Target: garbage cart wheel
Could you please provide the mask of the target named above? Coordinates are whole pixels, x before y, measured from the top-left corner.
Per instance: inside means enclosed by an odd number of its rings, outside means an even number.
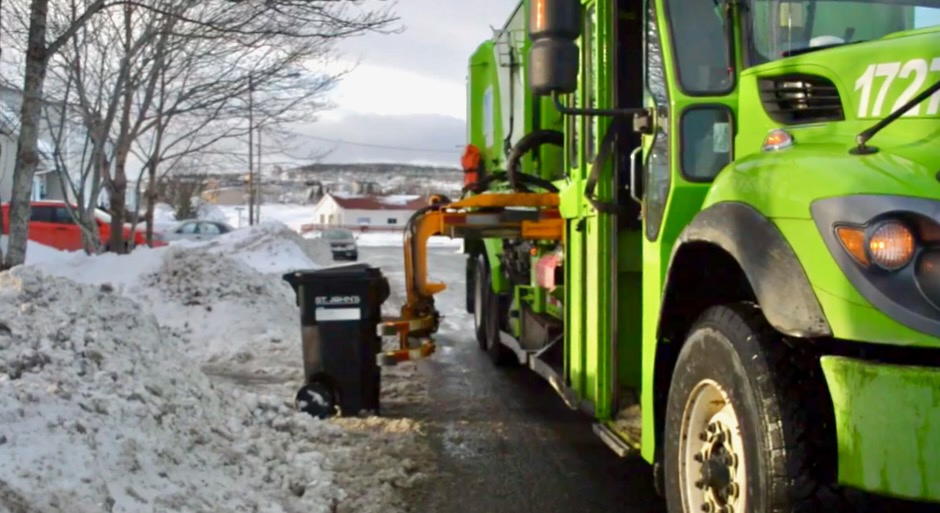
[[[670,513],[691,513],[701,511],[756,511],[769,513],[838,511],[823,503],[828,501],[823,492],[834,479],[834,439],[832,409],[818,363],[798,341],[791,341],[777,334],[767,323],[757,305],[743,303],[709,308],[701,315],[688,336],[678,356],[669,391],[665,420],[664,489]]]
[[[317,418],[324,419],[329,417],[337,413],[337,405],[339,401],[338,387],[326,376],[316,376],[306,384],[300,388],[295,396],[295,408]]]
[[[487,310],[486,306],[489,283],[489,274],[488,267],[485,255],[481,254],[476,257],[476,261],[474,266],[473,289],[473,302],[475,335],[481,350],[486,350],[488,346],[486,328],[486,320]]]

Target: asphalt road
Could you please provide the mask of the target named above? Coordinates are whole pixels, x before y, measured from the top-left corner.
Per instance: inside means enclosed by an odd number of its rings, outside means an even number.
[[[424,487],[407,493],[413,511],[427,513],[575,512],[579,513],[606,512],[642,513],[666,511],[662,501],[653,490],[650,467],[640,459],[620,459],[597,438],[591,430],[591,419],[568,409],[552,389],[534,373],[521,369],[497,369],[475,343],[466,312],[461,313],[464,294],[463,256],[450,248],[431,250],[431,278],[446,282],[449,288],[439,296],[438,306],[449,319],[450,332],[438,337],[439,351],[419,367],[428,382],[430,403],[411,411],[387,412],[420,418],[428,425],[431,442],[437,458],[438,476]],[[381,267],[392,282],[401,271],[400,249],[360,247],[360,259]]]

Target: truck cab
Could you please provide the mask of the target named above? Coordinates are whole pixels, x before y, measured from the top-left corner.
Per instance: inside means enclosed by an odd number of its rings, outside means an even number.
[[[469,62],[467,189],[470,195],[537,193],[556,195],[565,230],[560,240],[525,240],[502,237],[467,237],[468,311],[475,313],[477,341],[501,365],[524,364],[545,377],[569,405],[597,419],[595,430],[620,455],[638,453],[651,464],[671,512],[837,511],[851,495],[937,505],[940,495],[940,279],[940,4],[935,0],[525,0],[497,34],[478,48]]]

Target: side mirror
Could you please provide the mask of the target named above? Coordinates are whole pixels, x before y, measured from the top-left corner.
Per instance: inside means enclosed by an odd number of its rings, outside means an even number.
[[[568,94],[576,91],[579,66],[579,49],[575,42],[581,34],[581,6],[579,0],[532,0],[529,15],[529,36],[533,43],[529,51],[529,80],[531,92],[536,95]]]

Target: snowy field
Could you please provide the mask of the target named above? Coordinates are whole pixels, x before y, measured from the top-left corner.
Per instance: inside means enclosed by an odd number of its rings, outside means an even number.
[[[139,248],[129,255],[65,253],[31,243],[26,263],[0,276],[0,506],[22,512],[403,512],[400,490],[418,486],[433,473],[433,461],[421,423],[405,415],[317,420],[293,410],[290,403],[301,379],[299,314],[291,288],[280,277],[286,271],[333,265],[323,241],[303,239],[292,228],[303,221],[302,208],[277,205],[262,210],[262,224],[203,243],[184,242],[157,249]],[[451,288],[440,296],[439,306],[445,317],[442,331],[468,331],[471,320],[463,310],[462,257],[448,248],[438,248],[444,268],[432,270],[432,279],[447,281]],[[382,403],[386,411],[409,411],[427,400],[426,389],[413,363],[383,370]],[[393,293],[383,310],[394,314],[403,297],[400,241],[367,246],[363,259],[383,267]]]

